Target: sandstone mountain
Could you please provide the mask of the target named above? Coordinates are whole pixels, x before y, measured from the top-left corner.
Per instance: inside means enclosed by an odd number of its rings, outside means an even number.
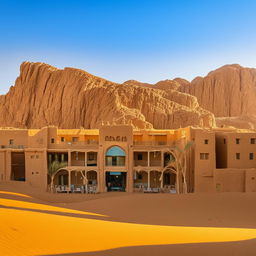
[[[184,127],[189,125],[207,127],[215,126],[215,119],[213,114],[209,111],[201,107],[196,97],[178,90],[180,86],[180,80],[183,87],[187,83],[181,79],[161,81],[155,85],[145,84],[135,81],[128,81],[122,84],[115,83],[92,75],[84,71],[72,68],[66,68],[62,70],[43,63],[37,63],[23,62],[20,68],[20,75],[7,94],[0,96],[0,126],[9,126],[25,128],[39,128],[48,125],[55,125],[61,128],[98,128],[104,122],[120,124],[128,123],[137,128],[153,128],[160,129]]]
[[[61,128],[98,128],[102,123],[119,124],[131,124],[136,128],[146,129],[150,128],[163,129],[184,127],[190,125],[203,127],[224,126],[233,126],[239,128],[255,129],[256,125],[256,69],[250,68],[244,68],[238,65],[227,65],[211,72],[206,77],[197,77],[191,83],[181,78],[161,81],[155,84],[143,83],[132,79],[121,84],[115,83],[92,75],[82,70],[72,68],[58,69],[47,64],[39,63],[23,62],[20,68],[20,75],[17,79],[15,85],[11,87],[8,93],[0,96],[0,126],[10,126],[24,128],[38,128],[48,125],[55,125]]]
[[[234,126],[238,128],[256,128],[256,69],[252,68],[244,68],[239,65],[235,64],[233,65],[227,65],[209,73],[206,77],[197,77],[190,83],[182,83],[178,90],[181,92],[190,94],[196,96],[200,106],[214,114],[216,118],[217,125],[219,126],[223,125]]]

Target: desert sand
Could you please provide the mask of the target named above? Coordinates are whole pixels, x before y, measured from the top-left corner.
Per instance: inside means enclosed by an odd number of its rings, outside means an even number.
[[[92,195],[76,194],[51,194],[18,182],[0,183],[0,250],[3,255],[123,255],[241,255],[255,255],[256,241],[256,207],[255,203],[256,194],[252,193],[190,194],[177,195],[171,194],[150,194],[115,192]]]

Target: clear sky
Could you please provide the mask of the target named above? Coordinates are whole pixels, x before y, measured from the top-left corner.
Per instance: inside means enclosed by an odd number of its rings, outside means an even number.
[[[94,74],[116,82],[122,82],[131,79],[152,83],[165,79],[172,79],[176,77],[182,77],[190,80],[199,75],[205,75],[210,71],[225,64],[238,63],[244,66],[256,67],[256,1],[252,0],[137,0],[22,0],[0,0],[0,94],[6,93],[15,80],[19,73],[19,65],[24,61],[45,62],[60,68],[67,66],[80,68]]]

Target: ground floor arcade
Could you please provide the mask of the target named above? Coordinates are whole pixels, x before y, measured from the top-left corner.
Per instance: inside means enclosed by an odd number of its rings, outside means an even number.
[[[97,169],[89,169],[84,167],[72,166],[58,169],[52,180],[52,184],[50,177],[48,182],[49,188],[56,192],[90,193],[114,191],[128,191],[128,173],[124,171],[105,171],[102,177]],[[161,192],[176,193],[178,190],[178,182],[176,170],[172,168],[160,170],[133,170],[132,185],[133,191],[138,192]]]

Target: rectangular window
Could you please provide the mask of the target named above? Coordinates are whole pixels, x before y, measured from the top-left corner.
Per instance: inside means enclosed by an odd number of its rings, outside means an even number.
[[[31,155],[30,158],[33,159],[34,159],[34,155]]]
[[[240,139],[238,138],[236,138],[236,144],[240,144]]]
[[[254,154],[253,153],[249,153],[249,159],[252,160],[254,159]]]
[[[256,139],[255,138],[251,138],[250,141],[251,144],[256,144],[255,141],[256,143]]]
[[[138,159],[139,160],[143,160],[143,155],[144,154],[140,153],[137,155]]]
[[[226,144],[226,139],[225,140],[224,138],[223,143]]]
[[[240,158],[240,153],[236,153],[236,159],[239,160]]]
[[[9,145],[13,145],[14,144],[14,140],[12,139],[9,140]]]
[[[209,140],[208,142],[208,139],[205,139],[204,142],[204,144],[208,144]]]
[[[61,142],[65,142],[65,137],[61,137]]]
[[[52,144],[56,141],[55,140],[54,138],[51,138],[51,142]]]
[[[200,159],[203,160],[208,160],[209,158],[209,153],[200,153]]]
[[[36,159],[39,159],[39,155],[36,155]]]

